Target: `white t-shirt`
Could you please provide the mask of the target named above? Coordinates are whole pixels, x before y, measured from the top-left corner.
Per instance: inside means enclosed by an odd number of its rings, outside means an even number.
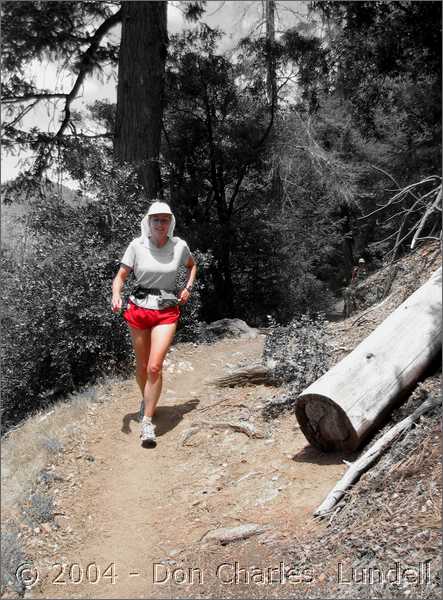
[[[164,290],[161,297],[165,299],[177,300],[175,293],[177,272],[180,267],[185,265],[191,254],[189,247],[185,241],[177,237],[172,237],[163,247],[157,247],[150,238],[145,243],[139,238],[134,239],[127,248],[120,262],[133,270],[137,285],[146,288],[154,288]],[[144,308],[156,309],[163,308],[159,304],[159,296],[150,294],[146,298],[140,299],[130,296],[130,300],[135,304]]]

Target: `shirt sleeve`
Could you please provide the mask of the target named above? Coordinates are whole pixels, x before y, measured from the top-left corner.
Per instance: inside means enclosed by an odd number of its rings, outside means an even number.
[[[133,244],[131,243],[127,248],[120,262],[126,266],[127,266],[133,269],[134,268],[135,260],[135,250]]]
[[[183,245],[180,264],[183,266],[185,266],[185,265],[188,260],[192,255],[190,250],[189,247],[186,242],[183,241]]]

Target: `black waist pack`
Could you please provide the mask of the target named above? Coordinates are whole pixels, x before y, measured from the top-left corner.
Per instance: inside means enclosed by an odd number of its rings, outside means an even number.
[[[177,299],[173,290],[164,290],[156,288],[145,288],[141,286],[136,286],[131,295],[137,299],[145,299],[149,295],[154,295],[158,297],[158,304],[160,309],[168,308],[177,306],[179,301]],[[173,298],[164,296],[166,294],[175,296]]]

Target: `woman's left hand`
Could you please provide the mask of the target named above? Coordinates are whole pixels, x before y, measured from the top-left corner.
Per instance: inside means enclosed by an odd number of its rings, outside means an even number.
[[[189,291],[185,288],[180,292],[179,297],[179,304],[186,304],[188,301],[190,297],[190,295]]]

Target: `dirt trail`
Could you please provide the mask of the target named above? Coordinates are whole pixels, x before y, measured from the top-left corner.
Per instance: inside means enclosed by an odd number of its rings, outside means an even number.
[[[34,598],[150,598],[195,597],[270,597],[269,585],[243,585],[232,580],[234,560],[247,569],[257,564],[276,568],[283,559],[279,550],[283,541],[294,542],[297,531],[309,521],[312,512],[346,468],[340,455],[324,455],[308,446],[291,413],[268,423],[262,420],[260,410],[264,401],[276,393],[275,388],[260,386],[218,390],[211,382],[234,366],[257,361],[261,355],[264,336],[253,339],[224,340],[212,345],[178,344],[168,355],[163,394],[156,418],[158,443],[154,450],[140,447],[138,416],[139,394],[134,381],[114,385],[107,403],[91,408],[89,438],[63,454],[56,468],[65,477],[57,492],[58,529],[54,553],[35,562],[40,572],[40,583],[27,593]],[[219,527],[232,527],[252,522],[265,526],[265,533],[224,546],[200,542],[206,532]],[[228,427],[211,428],[210,422],[236,422],[245,419],[264,437],[252,437]],[[184,565],[194,568],[195,582],[188,572],[173,571]],[[274,587],[277,596],[284,596],[282,586]],[[222,572],[216,568],[224,563],[228,564]],[[190,430],[197,423],[201,427]]]

